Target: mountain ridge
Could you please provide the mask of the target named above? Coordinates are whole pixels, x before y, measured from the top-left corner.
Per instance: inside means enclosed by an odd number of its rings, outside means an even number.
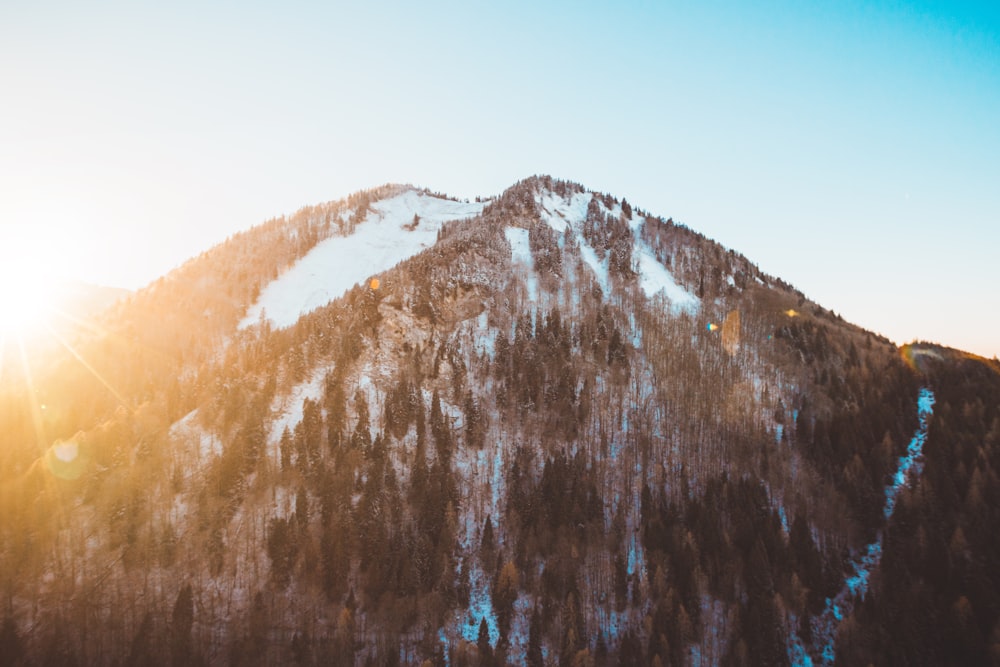
[[[704,236],[605,194],[547,177],[532,177],[483,202],[462,203],[406,186],[383,186],[266,222],[200,255],[106,313],[97,332],[32,385],[48,409],[35,421],[22,393],[0,393],[0,411],[7,447],[0,449],[2,559],[8,635],[33,660],[148,663],[521,664],[773,664],[911,660],[915,650],[985,662],[1000,609],[991,572],[993,516],[979,522],[962,504],[980,509],[996,496],[1000,401],[997,365],[924,344],[902,348],[848,323]],[[946,627],[928,631],[905,604],[910,587],[882,585],[883,568],[938,559],[936,550],[898,539],[900,527],[917,523],[931,542],[953,543],[955,579],[928,578],[929,604],[948,619]],[[385,223],[388,238],[419,238],[379,264],[359,249],[347,277],[316,269],[316,284],[295,277],[296,266],[328,264],[324,249]],[[918,425],[919,396],[929,386],[937,396],[923,449],[924,471],[894,482]],[[291,274],[295,320],[271,321],[268,290]],[[871,578],[865,592],[841,592],[862,565]],[[830,623],[828,599],[853,611]],[[858,560],[877,542],[881,561]],[[318,284],[328,291],[312,301],[302,293]],[[888,617],[876,600],[905,610]],[[895,515],[883,513],[892,487]]]

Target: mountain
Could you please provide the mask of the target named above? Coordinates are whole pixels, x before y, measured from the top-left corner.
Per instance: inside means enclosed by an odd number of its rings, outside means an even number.
[[[77,319],[88,319],[98,316],[105,310],[132,293],[127,289],[94,284],[78,281],[65,281],[60,291],[61,297],[58,303],[59,309]]]
[[[1000,550],[996,541],[1000,492],[1000,365],[930,343],[902,347],[848,323],[747,259],[686,227],[575,183],[534,176],[489,199],[469,203],[408,186],[387,185],[277,218],[234,236],[103,312],[82,335],[30,369],[8,368],[0,392],[0,586],[3,592],[0,662],[19,664],[625,664],[989,664],[1000,659]]]
[[[87,336],[94,328],[94,322],[105,312],[130,294],[129,290],[65,279],[56,279],[36,289],[29,288],[23,292],[12,292],[16,297],[13,303],[0,303],[0,310],[10,307],[14,312],[4,312],[3,316],[11,316],[6,321],[0,316],[0,393],[11,388],[9,383],[5,388],[3,381],[10,381],[10,375],[5,376],[4,370],[14,368],[21,372],[25,366],[34,374],[47,366],[51,359],[82,335]],[[17,313],[19,303],[28,301],[29,295],[35,300],[25,313]],[[14,389],[24,389],[20,384],[13,384]],[[18,288],[17,282],[6,289]]]

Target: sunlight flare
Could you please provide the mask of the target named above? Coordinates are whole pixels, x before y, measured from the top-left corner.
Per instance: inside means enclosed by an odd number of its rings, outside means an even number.
[[[17,342],[21,363],[24,380],[26,384],[29,405],[37,442],[40,448],[45,440],[44,425],[40,406],[38,400],[33,378],[31,373],[27,355],[22,341],[18,338]]]
[[[39,331],[55,307],[58,296],[57,280],[37,263],[29,260],[13,260],[7,257],[0,268],[0,333],[18,336],[28,336]]]
[[[85,470],[88,462],[86,457],[82,453],[79,443],[75,440],[59,441],[50,446],[45,455],[44,459],[46,467],[55,477],[65,480],[74,480],[79,478]]]
[[[72,345],[51,328],[47,330],[56,341],[64,348],[116,398],[122,406],[131,409],[127,400],[100,374],[88,363]]]

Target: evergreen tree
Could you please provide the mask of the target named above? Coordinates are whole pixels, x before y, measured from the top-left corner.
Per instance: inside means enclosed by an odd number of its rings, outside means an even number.
[[[0,627],[0,665],[13,665],[17,664],[24,654],[24,646],[16,624],[12,618],[6,617]]]
[[[481,621],[478,632],[477,645],[480,667],[493,667],[494,661],[493,651],[490,643],[489,630],[485,616]]]
[[[180,590],[176,598],[172,613],[170,630],[171,642],[170,647],[171,663],[176,666],[189,665],[193,662],[191,633],[194,617],[193,591],[190,584],[185,584]]]

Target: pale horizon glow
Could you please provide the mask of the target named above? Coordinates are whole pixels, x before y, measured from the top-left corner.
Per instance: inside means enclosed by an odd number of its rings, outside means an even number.
[[[137,289],[234,233],[275,216],[387,182],[411,183],[459,197],[493,196],[527,175],[549,174],[622,197],[653,214],[671,217],[737,251],[846,319],[900,342],[925,339],[991,357],[1000,353],[1000,8],[992,4],[924,2],[718,3],[690,5],[636,2],[612,7],[596,3],[287,3],[271,9],[255,2],[209,8],[200,3],[14,3],[0,9],[0,256],[15,256],[92,283]]]
[[[0,258],[0,339],[18,339],[37,336],[43,330],[57,305],[60,294],[58,284],[52,277],[51,272],[35,265],[23,258],[8,256]],[[4,353],[0,346],[0,354]]]

